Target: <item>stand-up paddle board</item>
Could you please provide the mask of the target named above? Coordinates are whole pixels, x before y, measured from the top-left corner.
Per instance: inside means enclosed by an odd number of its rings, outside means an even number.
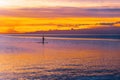
[[[43,43],[41,44],[47,43],[49,42],[36,42],[39,43]]]

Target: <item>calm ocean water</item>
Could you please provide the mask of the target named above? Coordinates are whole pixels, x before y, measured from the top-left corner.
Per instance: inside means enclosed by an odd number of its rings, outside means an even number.
[[[33,34],[29,35],[22,34],[24,35],[11,35],[13,36],[7,35],[0,35],[0,80],[120,80],[120,35],[113,35],[109,34],[105,35],[77,35],[45,35],[45,41],[49,43],[41,44],[41,35],[37,35]]]

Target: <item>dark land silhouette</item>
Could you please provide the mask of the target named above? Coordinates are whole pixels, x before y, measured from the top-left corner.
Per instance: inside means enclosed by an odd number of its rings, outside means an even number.
[[[29,32],[25,34],[120,34],[120,27],[110,27],[108,28],[100,28],[86,29],[78,29],[64,30],[55,30],[43,31]]]

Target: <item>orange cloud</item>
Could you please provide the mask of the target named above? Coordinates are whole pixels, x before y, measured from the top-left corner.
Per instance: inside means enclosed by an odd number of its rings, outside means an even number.
[[[0,20],[1,24],[0,25],[0,31],[1,29],[0,33],[13,33],[18,32],[16,33],[31,32],[45,30],[45,31],[48,30],[69,30],[73,28],[73,29],[77,29],[92,28],[100,27],[104,26],[102,27],[107,27],[118,26],[120,19],[120,18],[90,18],[92,17],[84,18],[73,18],[75,17],[71,18],[73,17],[69,18],[28,18],[12,17],[1,17]]]

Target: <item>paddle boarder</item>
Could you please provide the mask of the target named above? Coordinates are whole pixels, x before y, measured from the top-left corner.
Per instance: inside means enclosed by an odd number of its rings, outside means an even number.
[[[45,42],[45,38],[43,33],[42,40],[43,45]]]

